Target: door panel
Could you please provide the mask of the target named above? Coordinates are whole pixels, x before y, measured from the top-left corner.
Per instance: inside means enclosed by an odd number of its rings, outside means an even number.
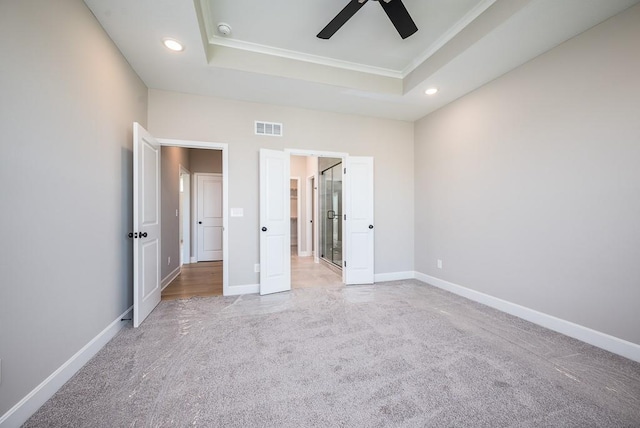
[[[148,299],[152,299],[154,292],[158,289],[160,282],[158,275],[158,270],[155,265],[155,260],[159,260],[160,256],[159,245],[159,241],[151,241],[153,242],[141,243],[141,250],[143,262],[142,293],[141,292],[142,302],[144,302]]]
[[[290,246],[289,161],[289,156],[283,152],[264,149],[260,149],[260,286],[260,295],[290,290],[291,286],[290,261]]]
[[[222,244],[223,228],[222,195],[222,176],[218,174],[196,174],[197,180],[197,212],[198,250],[197,255],[198,261],[214,261],[222,260],[223,256]]]
[[[146,130],[137,123],[133,124],[134,187],[133,222],[135,236],[133,240],[134,252],[134,298],[133,321],[134,327],[138,327],[161,300],[160,273],[160,145]]]
[[[347,219],[346,223],[347,227],[346,266],[346,284],[369,284],[374,282],[374,195],[373,172],[373,157],[348,157],[345,180],[347,187],[346,197]]]

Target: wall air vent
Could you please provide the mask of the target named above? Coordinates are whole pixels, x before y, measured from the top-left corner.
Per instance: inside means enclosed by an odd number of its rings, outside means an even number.
[[[282,123],[275,123],[269,122],[255,121],[255,135],[279,136],[283,136],[283,127]]]

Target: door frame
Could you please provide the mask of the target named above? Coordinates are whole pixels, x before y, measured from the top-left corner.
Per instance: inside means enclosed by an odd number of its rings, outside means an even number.
[[[305,232],[307,245],[305,249],[308,256],[313,256],[315,262],[315,244],[314,227],[316,222],[314,214],[314,198],[315,196],[314,189],[316,174],[312,174],[306,178],[306,217]]]
[[[183,176],[187,176],[187,180],[183,180],[183,189],[182,214],[182,221],[179,227],[181,228],[183,235],[183,239],[181,257],[181,265],[191,263],[191,187],[191,181],[192,173],[182,165],[179,165],[179,180]]]
[[[301,256],[302,252],[301,241],[302,236],[301,235],[301,201],[301,180],[299,176],[290,176],[290,181],[296,181],[297,185],[296,210],[297,215],[296,228],[296,236],[297,256]]]
[[[346,159],[348,158],[349,154],[345,152],[335,152],[314,150],[310,150],[289,148],[285,148],[284,151],[289,157],[293,155],[297,156],[318,157],[326,157],[342,159],[342,164],[346,166]],[[346,232],[346,223],[343,215],[340,221],[342,222],[342,236],[343,254],[346,254],[346,246],[349,244],[345,241],[347,237]],[[342,282],[346,285],[346,270],[343,265],[342,272]],[[345,201],[345,193],[346,187],[343,183],[342,190],[342,200]],[[318,250],[314,256],[314,261],[318,260],[319,254]],[[314,225],[314,233],[316,233],[316,238],[318,238],[317,233],[317,225]],[[316,186],[318,186],[317,180],[318,170],[315,171],[316,179]],[[317,199],[316,201],[316,211],[318,208]],[[317,239],[314,245],[318,246]],[[316,193],[316,199],[317,197],[317,191]]]
[[[223,180],[222,187],[223,195],[222,199],[223,223],[223,296],[229,295],[229,261],[228,214],[229,172],[228,147],[228,143],[208,142],[188,140],[169,139],[157,138],[161,146],[170,146],[188,148],[222,150],[222,174]]]

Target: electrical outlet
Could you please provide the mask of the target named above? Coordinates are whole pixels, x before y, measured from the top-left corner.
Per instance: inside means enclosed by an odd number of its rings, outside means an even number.
[[[442,269],[442,260],[438,259],[437,262],[437,267],[438,269]]]
[[[169,256],[168,258],[167,265],[170,265],[171,261],[171,257]]]
[[[254,272],[260,272],[260,264],[255,264],[254,267]]]
[[[176,217],[179,217],[179,211],[180,210],[176,209]]]

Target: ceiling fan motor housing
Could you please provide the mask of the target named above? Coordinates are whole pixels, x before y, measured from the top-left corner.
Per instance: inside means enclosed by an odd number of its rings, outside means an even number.
[[[382,7],[401,37],[404,40],[419,30],[401,0],[371,0],[378,2]],[[369,0],[351,0],[322,31],[316,37],[323,39],[329,39]]]

